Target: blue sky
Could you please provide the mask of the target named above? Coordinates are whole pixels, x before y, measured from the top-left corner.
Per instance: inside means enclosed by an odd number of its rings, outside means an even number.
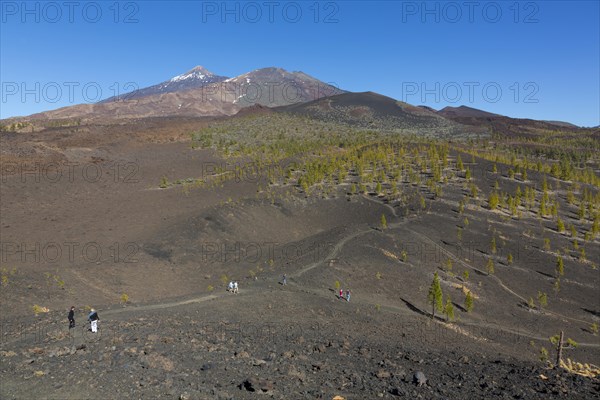
[[[105,98],[133,87],[143,87],[158,83],[200,65],[220,75],[235,76],[261,67],[276,66],[294,71],[299,70],[350,91],[373,91],[414,104],[425,104],[437,109],[447,106],[466,105],[509,116],[549,120],[563,120],[586,126],[600,125],[600,10],[598,1],[570,2],[549,1],[519,2],[510,1],[440,2],[405,1],[373,2],[258,1],[252,2],[190,1],[173,2],[149,1],[75,1],[71,7],[62,2],[40,2],[2,1],[0,46],[1,118],[22,115]]]

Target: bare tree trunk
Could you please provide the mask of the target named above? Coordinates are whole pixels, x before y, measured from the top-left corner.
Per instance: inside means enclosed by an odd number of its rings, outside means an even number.
[[[564,333],[562,330],[560,333],[560,337],[557,346],[557,353],[556,366],[559,367],[562,359],[562,355],[563,341]]]

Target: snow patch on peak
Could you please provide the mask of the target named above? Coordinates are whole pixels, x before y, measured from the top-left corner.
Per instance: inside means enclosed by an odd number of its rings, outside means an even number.
[[[176,82],[191,79],[203,80],[206,76],[206,75],[199,71],[195,71],[197,72],[193,72],[180,75],[174,77],[169,80],[172,82]]]

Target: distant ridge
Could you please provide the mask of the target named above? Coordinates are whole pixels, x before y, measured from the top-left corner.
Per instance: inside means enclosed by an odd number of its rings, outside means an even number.
[[[495,117],[499,117],[502,115],[492,113],[478,109],[473,108],[466,106],[462,105],[458,107],[452,107],[448,106],[438,111],[438,115],[439,114],[445,117],[472,117],[476,118]]]

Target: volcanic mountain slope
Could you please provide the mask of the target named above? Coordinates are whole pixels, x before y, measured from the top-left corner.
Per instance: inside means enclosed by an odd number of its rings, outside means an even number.
[[[341,123],[367,129],[374,129],[395,132],[414,133],[422,135],[427,134],[442,136],[449,134],[478,133],[478,129],[471,127],[465,127],[451,121],[426,108],[418,107],[372,92],[365,92],[361,93],[346,93],[316,100],[311,102],[291,105],[279,108],[276,111],[302,115],[337,123]]]
[[[558,121],[544,121],[538,120],[508,117],[465,106],[458,107],[445,107],[436,113],[446,118],[464,125],[475,126],[491,132],[509,136],[525,136],[529,137],[551,131],[574,132],[588,131],[595,128],[582,128],[570,123]]]
[[[308,102],[324,97],[345,93],[333,84],[325,83],[300,71],[289,72],[280,68],[270,67],[253,71],[224,81],[225,87],[230,93],[233,89],[238,95],[234,102],[243,106],[258,104],[273,107]]]
[[[130,100],[137,99],[148,96],[182,91],[199,88],[210,84],[225,81],[228,77],[214,74],[202,66],[197,66],[183,74],[174,77],[161,83],[134,91],[120,97],[111,97],[100,102],[101,103],[107,103],[125,99]]]
[[[454,117],[458,118],[459,117],[483,118],[488,117],[499,117],[502,115],[492,113],[485,111],[462,105],[464,106],[452,107],[448,106],[438,111],[438,114],[449,118]]]
[[[272,107],[300,103],[343,92],[339,89],[301,72],[289,72],[280,68],[263,68],[229,79],[211,73],[202,67],[197,67],[184,74],[176,76],[168,81],[124,95],[119,98],[114,97],[95,104],[82,104],[31,115],[28,119],[76,119],[100,121],[110,119],[176,116],[185,116],[190,117],[234,115],[243,108],[257,104]]]
[[[2,162],[33,156],[30,145],[61,153],[70,166],[62,169],[42,156],[29,160],[53,169],[33,176],[33,168],[4,167],[1,200],[3,258],[0,297],[0,398],[118,398],[217,399],[272,398],[423,399],[593,399],[600,393],[599,380],[548,369],[544,358],[555,359],[551,337],[562,331],[579,345],[565,347],[564,358],[597,364],[600,345],[592,325],[598,322],[599,237],[595,232],[598,184],[561,180],[533,167],[511,178],[508,153],[499,152],[500,160],[481,156],[489,141],[454,143],[435,142],[397,135],[395,146],[377,144],[386,134],[361,137],[346,126],[268,110],[262,115],[207,119],[161,118],[126,121],[122,124],[52,128],[30,134],[2,133]],[[446,305],[453,306],[454,318],[432,315],[427,290],[437,272]],[[513,194],[518,191],[538,194],[512,212],[505,201],[494,210],[488,206],[491,193]],[[558,216],[570,228],[561,233],[553,216],[538,214],[544,180]],[[100,310],[100,333],[92,336],[85,321],[88,305]],[[294,158],[285,171],[269,164],[278,160],[282,146]],[[426,163],[447,160],[436,184]],[[69,331],[65,315],[71,304],[76,307],[76,328]],[[228,280],[240,281],[239,295],[224,291]],[[421,370],[429,381],[420,387],[413,383],[413,373]],[[587,204],[581,219],[578,204],[570,204],[567,191],[574,193],[576,203]],[[351,302],[338,298],[339,288],[352,290]],[[564,258],[564,277],[555,271],[558,254]],[[81,251],[89,244],[101,249],[98,257]],[[62,258],[40,249],[62,248]],[[315,170],[330,171],[311,184]],[[466,309],[466,294],[474,296],[473,309]],[[99,179],[85,173],[95,164]],[[193,142],[190,131],[207,140]],[[424,184],[428,179],[443,190]]]

